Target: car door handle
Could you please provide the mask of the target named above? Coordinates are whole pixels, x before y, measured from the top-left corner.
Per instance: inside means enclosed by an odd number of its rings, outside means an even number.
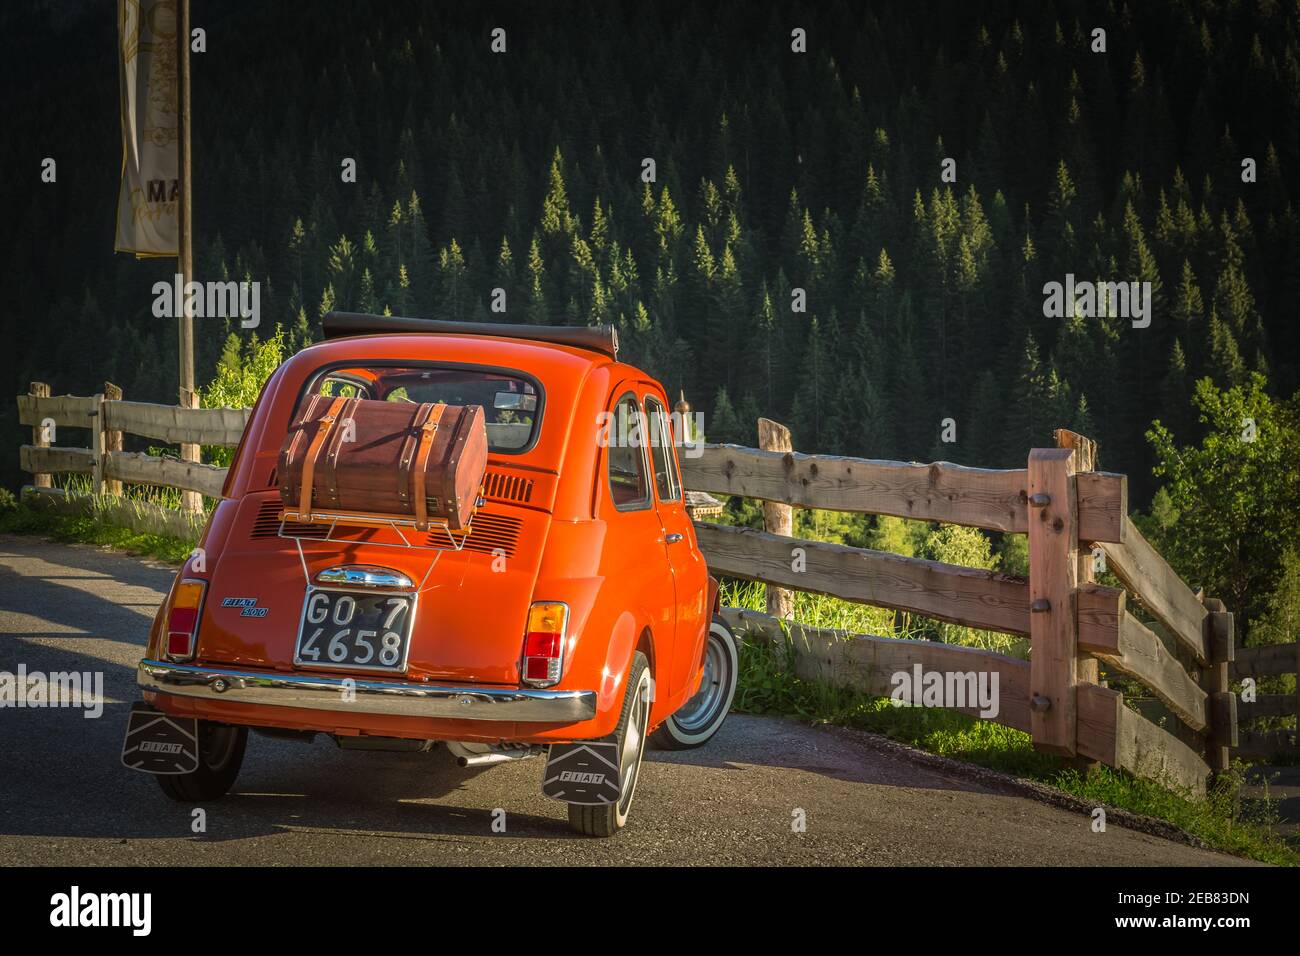
[[[666,535],[665,539],[666,543],[670,544],[677,543],[683,540],[683,535],[679,533],[671,533]]]

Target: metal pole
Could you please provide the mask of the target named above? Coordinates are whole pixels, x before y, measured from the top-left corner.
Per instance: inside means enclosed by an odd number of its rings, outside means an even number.
[[[190,69],[189,50],[190,25],[189,0],[177,0],[178,128],[179,142],[178,251],[178,271],[182,278],[182,307],[178,316],[179,370],[179,405],[184,408],[196,407],[193,323],[188,296],[184,294],[184,287],[193,279],[192,232]],[[182,506],[185,511],[201,511],[201,496],[196,492],[184,491]],[[199,462],[199,448],[197,444],[181,443],[181,460]]]

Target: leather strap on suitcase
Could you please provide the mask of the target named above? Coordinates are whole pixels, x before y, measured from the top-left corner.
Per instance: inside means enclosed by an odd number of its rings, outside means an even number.
[[[300,520],[310,520],[313,482],[316,460],[337,419],[340,411],[348,399],[342,397],[335,397],[326,414],[319,421],[319,426],[304,457],[302,475],[299,506]]]
[[[317,461],[318,483],[321,487],[319,496],[332,507],[340,506],[338,482],[338,461],[344,445],[355,440],[355,416],[361,400],[357,398],[347,398],[343,407],[337,413],[337,422],[341,427],[332,428],[333,437],[327,440],[324,447],[324,456]]]
[[[412,473],[412,493],[415,515],[416,529],[422,532],[427,531],[429,526],[426,497],[426,471],[429,456],[432,450],[435,437],[445,406],[442,402],[433,406],[427,418],[421,423],[417,441],[417,448]]]
[[[411,509],[412,467],[419,448],[422,427],[434,409],[434,403],[421,403],[417,410],[399,456],[397,475],[397,489],[399,500],[404,508]]]

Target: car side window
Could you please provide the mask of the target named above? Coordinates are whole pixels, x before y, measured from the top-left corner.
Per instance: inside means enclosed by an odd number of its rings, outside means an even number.
[[[650,495],[644,450],[645,430],[635,395],[630,393],[621,397],[615,406],[611,423],[606,432],[608,481],[613,504],[617,510],[636,510],[650,506]]]
[[[661,503],[680,500],[680,481],[676,472],[675,461],[671,448],[672,437],[667,415],[662,405],[654,397],[647,396],[645,402],[650,438],[650,452],[657,494]]]

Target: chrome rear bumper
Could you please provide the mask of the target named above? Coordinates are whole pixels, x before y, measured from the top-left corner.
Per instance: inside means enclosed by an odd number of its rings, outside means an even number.
[[[145,659],[138,665],[137,682],[144,690],[184,697],[345,713],[540,723],[572,723],[595,717],[597,696],[595,691],[515,689],[330,677],[306,674],[212,668]]]

